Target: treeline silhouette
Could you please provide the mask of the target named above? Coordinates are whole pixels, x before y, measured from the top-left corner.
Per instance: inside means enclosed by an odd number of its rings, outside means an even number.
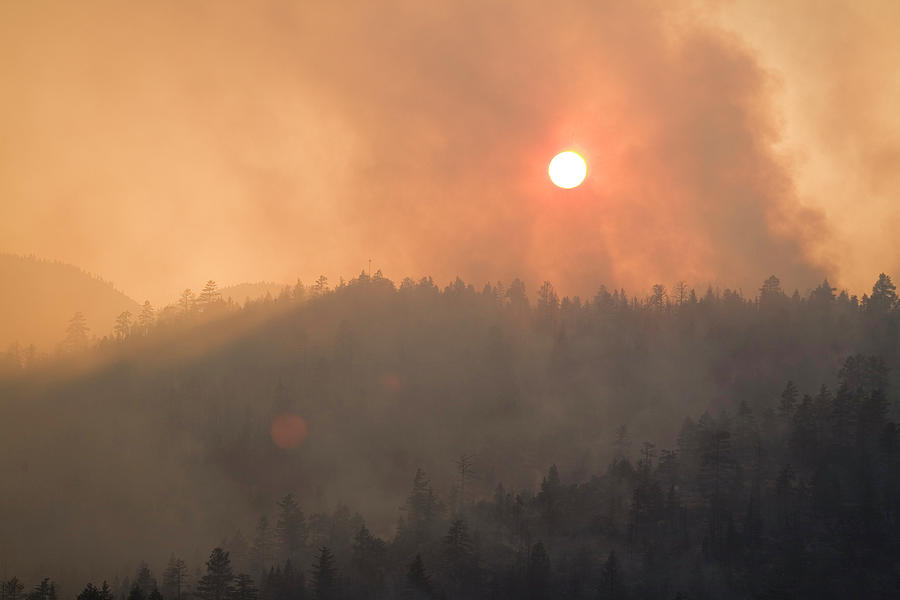
[[[8,399],[0,422],[10,455],[36,457],[13,477],[11,493],[0,498],[4,514],[16,515],[21,502],[63,510],[74,497],[107,520],[106,536],[140,526],[118,500],[132,481],[156,481],[140,498],[153,505],[157,488],[217,484],[197,518],[215,517],[221,542],[206,560],[171,558],[158,585],[146,566],[126,581],[113,557],[102,556],[113,584],[86,587],[83,600],[114,599],[281,600],[291,598],[890,598],[900,583],[898,509],[900,482],[896,389],[900,311],[893,282],[884,274],[862,299],[838,293],[826,282],[807,295],[786,295],[774,276],[749,300],[739,292],[656,287],[643,300],[603,288],[591,299],[560,298],[547,282],[530,303],[522,281],[476,289],[458,280],[441,290],[429,279],[395,285],[378,273],[332,287],[324,279],[242,307],[221,302],[211,281],[199,297],[123,328],[121,335],[86,343],[63,359],[10,367],[0,389]],[[271,420],[285,413],[303,416],[310,435],[295,449],[282,449],[272,443]],[[46,435],[39,445],[17,432],[43,422],[49,411],[85,444],[63,447]],[[115,476],[48,490],[36,482],[84,462]],[[208,540],[195,536],[191,547],[164,521],[146,525],[167,531],[179,556]],[[27,521],[28,539],[52,543],[58,531]],[[142,556],[156,557],[168,543],[166,539],[149,543]],[[24,588],[15,580],[3,598],[24,599]],[[142,426],[121,432],[108,424],[135,420]],[[152,471],[161,454],[174,460]],[[128,557],[141,556],[142,548],[128,547]]]

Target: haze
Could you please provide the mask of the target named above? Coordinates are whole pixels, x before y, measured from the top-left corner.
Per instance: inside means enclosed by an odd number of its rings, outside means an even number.
[[[894,597],[900,586],[900,299],[897,294],[900,172],[900,6],[896,3],[732,0],[418,1],[321,2],[293,0],[0,1],[0,600],[646,600]],[[565,151],[585,158],[587,178],[571,190],[551,183],[549,161]]]
[[[370,260],[394,278],[431,274],[438,280],[550,279],[568,293],[588,295],[601,283],[644,290],[673,276],[702,286],[708,283],[752,289],[773,271],[802,291],[824,277],[861,293],[881,270],[897,269],[900,259],[889,244],[899,216],[891,201],[897,190],[898,126],[894,116],[897,8],[894,3],[858,3],[823,11],[819,3],[792,3],[790,8],[760,8],[756,2],[575,2],[551,7],[542,2],[454,2],[304,3],[270,1],[217,3],[5,2],[0,13],[0,251],[64,260],[102,276],[137,300],[170,301],[179,290],[213,278],[223,284],[355,276]],[[546,180],[546,164],[557,151],[572,147],[587,157],[592,175],[578,191],[560,192]]]

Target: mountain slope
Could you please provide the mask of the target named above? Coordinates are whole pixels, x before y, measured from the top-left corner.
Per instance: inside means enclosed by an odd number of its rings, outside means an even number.
[[[85,315],[92,336],[102,337],[112,330],[116,316],[127,310],[136,315],[139,304],[106,282],[87,273],[72,265],[7,254],[0,254],[0,313],[0,350],[15,342],[25,345],[33,344],[41,350],[52,351],[64,336],[69,319],[79,310]]]

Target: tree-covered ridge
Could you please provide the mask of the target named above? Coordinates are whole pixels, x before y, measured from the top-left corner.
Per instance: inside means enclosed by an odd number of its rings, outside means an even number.
[[[481,300],[481,308],[489,307],[503,312],[540,331],[556,333],[594,324],[600,315],[689,313],[702,305],[709,312],[715,309],[724,320],[743,312],[758,312],[767,320],[774,316],[793,318],[835,316],[845,318],[866,316],[872,323],[881,318],[898,316],[898,298],[891,277],[881,273],[871,292],[859,298],[843,289],[838,295],[827,279],[803,298],[796,289],[790,297],[782,288],[780,280],[774,275],[763,282],[756,295],[746,298],[740,290],[707,288],[702,294],[679,280],[669,291],[663,284],[655,284],[648,295],[628,295],[624,289],[611,290],[601,285],[593,298],[565,297],[561,299],[549,281],[542,282],[531,302],[522,280],[515,279],[507,286],[500,282],[486,284],[479,290],[458,278],[442,289],[428,276],[416,281],[406,277],[398,286],[379,271],[373,277],[364,272],[348,282],[342,278],[336,286],[330,288],[327,277],[321,276],[309,287],[299,281],[293,286],[282,286],[279,294],[250,299],[243,305],[222,294],[215,281],[209,279],[198,293],[186,288],[173,303],[156,309],[148,300],[134,313],[125,310],[116,317],[109,334],[97,335],[87,324],[81,311],[74,313],[64,330],[58,353],[65,355],[94,348],[114,352],[127,340],[134,342],[163,333],[169,334],[225,317],[237,320],[249,313],[289,311],[313,301],[328,303],[339,310],[346,307],[346,302],[398,301],[442,298],[443,303],[464,303],[470,309]],[[12,344],[4,354],[3,365],[7,371],[45,363],[54,356]]]
[[[690,545],[676,556],[701,561],[677,567],[716,588],[727,575],[711,563],[745,532],[746,513],[759,509],[762,539],[787,540],[769,519],[779,475],[798,512],[815,479],[808,457],[831,456],[838,448],[867,457],[879,449],[877,427],[898,419],[891,390],[896,388],[899,314],[889,277],[880,278],[871,294],[857,300],[824,284],[806,297],[784,294],[772,278],[752,301],[735,292],[654,289],[645,300],[603,290],[588,301],[558,298],[550,283],[529,294],[522,282],[476,288],[457,281],[441,290],[428,279],[400,283],[364,275],[332,288],[324,281],[242,307],[229,307],[210,291],[208,303],[187,302],[139,328],[52,360],[17,369],[0,383],[0,428],[7,450],[0,458],[9,493],[0,496],[2,539],[16,539],[16,553],[4,553],[5,575],[32,581],[73,568],[62,587],[67,595],[86,580],[121,579],[120,564],[176,554],[190,564],[184,581],[199,582],[197,549],[222,545],[237,573],[247,574],[262,595],[268,584],[253,564],[241,558],[239,535],[220,545],[224,522],[249,532],[264,521],[274,541],[284,528],[304,532],[289,570],[277,542],[260,544],[261,562],[304,591],[312,589],[312,566],[325,545],[333,555],[339,590],[348,593],[354,540],[388,557],[389,570],[358,566],[393,594],[412,579],[420,593],[456,595],[468,576],[443,574],[438,540],[450,535],[457,554],[478,549],[479,583],[490,558],[512,583],[520,566],[526,589],[557,591],[563,567],[583,540],[592,558],[587,589],[625,590],[641,595],[643,550],[668,547],[659,516],[673,490],[667,469],[680,473],[674,500],[686,516]],[[301,415],[310,432],[301,446],[288,451],[274,446],[269,425],[281,414]],[[857,506],[853,476],[869,472],[883,511],[889,476],[836,463],[842,505]],[[79,552],[55,559],[59,568],[35,573],[36,558],[78,547],[107,570],[78,578]],[[484,517],[483,506],[521,513],[522,541],[510,542],[499,517]],[[715,443],[709,451],[682,449],[677,425],[693,414],[700,443]],[[758,460],[739,444],[742,417],[754,422],[763,440]],[[268,509],[290,492],[305,525],[296,527]],[[417,466],[422,468],[409,508],[397,515]],[[842,509],[833,518],[853,533],[855,513]],[[753,468],[759,471],[759,497],[750,504]],[[512,491],[508,500],[492,499],[499,484]],[[602,500],[613,508],[587,517],[589,510]],[[339,502],[360,512],[367,526],[348,509],[331,512]],[[459,472],[465,454],[474,466],[468,476]],[[601,483],[616,494],[589,491]],[[243,545],[253,548],[257,536],[249,533]],[[675,593],[703,589],[680,584]],[[474,568],[467,558],[459,573]],[[639,448],[630,439],[656,445]]]
[[[107,281],[69,264],[1,253],[0,254],[0,314],[0,351],[5,353],[13,346],[13,354],[18,354],[21,361],[33,360],[42,353],[55,349],[58,343],[64,338],[68,319],[77,311],[81,312],[87,326],[97,331],[111,330],[115,315],[136,309],[137,303]]]
[[[835,391],[823,386],[812,394],[802,394],[792,382],[758,414],[742,403],[735,413],[684,420],[673,448],[660,450],[648,441],[632,456],[625,429],[614,442],[614,457],[605,470],[581,482],[566,483],[552,465],[536,490],[508,490],[500,483],[489,497],[441,498],[421,469],[416,472],[394,533],[387,541],[372,534],[360,516],[341,506],[334,513],[305,515],[292,494],[277,502],[274,515],[262,515],[250,540],[237,531],[211,552],[205,570],[192,577],[182,561],[172,556],[159,589],[144,565],[133,582],[123,581],[116,592],[88,585],[78,599],[269,600],[304,598],[571,598],[889,598],[900,582],[896,557],[900,551],[900,439],[895,421],[889,420],[887,369],[879,358],[852,355],[841,367]],[[27,599],[52,600],[54,595],[37,596],[39,589],[55,590],[45,579]]]

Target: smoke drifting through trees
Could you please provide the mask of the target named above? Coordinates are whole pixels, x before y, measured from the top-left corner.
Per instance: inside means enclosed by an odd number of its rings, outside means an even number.
[[[462,595],[486,573],[487,564],[466,558],[470,546],[482,554],[501,539],[487,516],[498,484],[511,491],[512,531],[524,539],[522,580],[554,591],[569,560],[555,536],[584,529],[591,562],[604,565],[606,587],[636,586],[636,555],[659,542],[658,516],[671,501],[688,508],[688,546],[708,562],[727,548],[738,565],[745,537],[757,529],[781,531],[771,487],[807,486],[821,457],[841,448],[870,461],[896,412],[889,382],[896,382],[898,313],[895,288],[884,275],[862,299],[837,293],[826,281],[805,297],[785,294],[777,277],[764,281],[758,298],[747,299],[733,290],[672,293],[658,286],[643,298],[601,288],[592,299],[560,298],[549,282],[538,286],[534,303],[521,280],[476,288],[458,280],[440,290],[429,278],[394,284],[381,274],[363,275],[329,289],[325,279],[240,308],[217,300],[148,318],[120,339],[111,337],[84,351],[27,366],[10,359],[0,392],[8,492],[1,499],[3,538],[16,540],[16,551],[2,557],[11,572],[32,582],[48,575],[63,579],[67,595],[87,579],[124,578],[130,565],[146,559],[161,569],[173,551],[187,563],[192,586],[202,557],[226,535],[225,551],[264,595],[264,565],[280,565],[281,577],[299,590],[313,587],[310,569],[322,545],[334,553],[337,572],[358,569],[355,583],[338,578],[339,586],[398,585]],[[270,423],[285,413],[303,418],[309,435],[292,451],[273,444]],[[592,485],[592,474],[620,482],[614,495],[569,509],[571,490]],[[607,519],[613,525],[574,527],[568,518]],[[873,465],[870,489],[894,485]],[[385,558],[352,557],[353,542]],[[497,574],[516,562],[497,548]],[[175,575],[166,578],[166,598],[178,593]],[[676,427],[689,416],[703,434]],[[460,575],[448,578],[438,554]],[[446,551],[427,548],[437,539],[450,545]],[[764,515],[747,522],[743,510]],[[682,495],[670,499],[675,479]]]

